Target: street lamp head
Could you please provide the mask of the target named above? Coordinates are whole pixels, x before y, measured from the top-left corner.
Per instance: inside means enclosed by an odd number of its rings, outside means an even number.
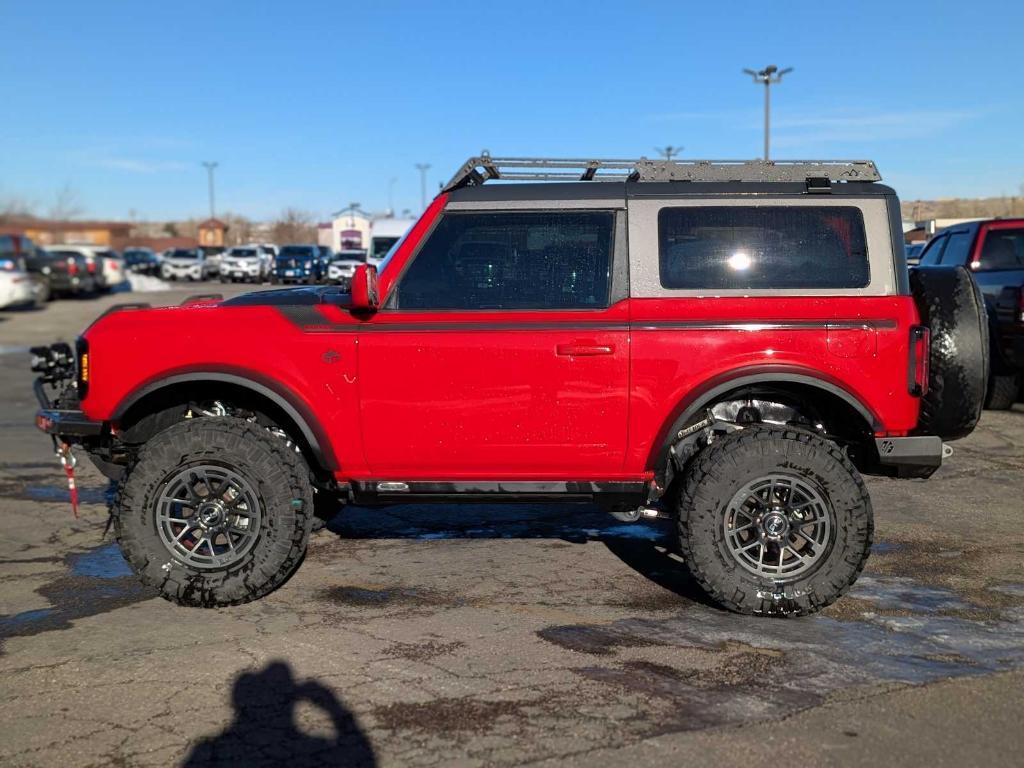
[[[769,65],[763,69],[757,71],[750,69],[742,69],[743,73],[751,76],[754,82],[767,85],[773,84],[781,82],[783,76],[788,73],[793,71],[793,67],[788,67],[780,70],[776,65]]]

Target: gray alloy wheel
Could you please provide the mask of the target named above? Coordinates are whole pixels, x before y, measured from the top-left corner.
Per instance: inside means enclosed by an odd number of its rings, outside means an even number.
[[[724,539],[729,552],[738,564],[755,575],[782,580],[794,578],[809,572],[821,562],[832,544],[831,532],[835,513],[813,481],[783,474],[772,474],[747,482],[732,498],[723,517]]]
[[[229,468],[212,464],[203,464],[178,470],[169,477],[156,504],[156,526],[162,541],[171,554],[186,565],[201,569],[229,567],[243,559],[253,547],[259,535],[263,513],[260,500],[250,483],[239,473]]]

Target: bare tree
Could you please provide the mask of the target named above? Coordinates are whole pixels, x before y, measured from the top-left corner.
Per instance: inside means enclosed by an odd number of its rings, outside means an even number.
[[[293,208],[287,208],[281,214],[277,220],[272,223],[271,228],[273,242],[280,244],[299,244],[316,242],[317,228],[313,217],[309,212]]]
[[[54,203],[49,209],[48,214],[49,218],[57,220],[73,219],[79,216],[84,212],[84,208],[80,201],[77,191],[68,183],[65,183],[63,187],[56,193]]]
[[[35,218],[36,203],[24,198],[15,196],[0,199],[0,220],[5,219]]]
[[[253,238],[253,222],[248,218],[242,215],[228,212],[223,214],[219,217],[227,225],[231,244],[236,245],[252,242]]]

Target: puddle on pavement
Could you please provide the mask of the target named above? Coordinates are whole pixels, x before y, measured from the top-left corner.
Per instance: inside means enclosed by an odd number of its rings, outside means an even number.
[[[26,611],[11,615],[0,616],[0,650],[4,639],[12,637],[30,636],[46,632],[70,628],[75,620],[101,614],[154,597],[156,593],[140,583],[124,560],[116,543],[110,542],[84,552],[73,553],[63,558],[68,570],[35,591],[50,603],[51,607]]]
[[[845,599],[864,609],[843,620],[821,615],[801,619],[777,620],[738,616],[696,604],[669,618],[631,618],[600,625],[560,625],[539,630],[539,637],[580,655],[584,665],[574,670],[582,677],[645,695],[669,699],[681,718],[672,728],[695,729],[748,721],[815,705],[830,694],[852,686],[888,683],[921,684],[951,677],[987,674],[1024,667],[1024,605],[1007,607],[996,620],[969,620],[955,614],[970,611],[973,606],[951,590],[921,585],[906,577],[863,576]],[[615,663],[622,649],[657,645],[659,661],[666,659],[666,648],[713,652],[718,665],[707,668],[674,667],[633,660]],[[1024,585],[1000,585],[996,590],[1024,597]],[[729,650],[738,645],[750,650],[737,655]],[[602,663],[585,664],[586,657]],[[899,616],[884,612],[898,608]]]
[[[371,588],[347,586],[334,586],[320,591],[321,599],[334,603],[349,606],[367,608],[401,606],[418,606],[446,604],[450,601],[444,596],[431,591],[411,588]]]
[[[393,730],[421,729],[434,733],[448,733],[462,731],[482,733],[492,730],[499,719],[506,718],[520,719],[524,709],[535,707],[534,703],[529,701],[484,701],[468,698],[441,698],[428,702],[398,702],[376,707],[373,711],[373,717],[381,727]]]
[[[30,501],[70,503],[70,498],[67,486],[59,481],[52,483],[25,483],[16,481],[0,482],[0,497]],[[79,498],[81,504],[93,504],[108,505],[112,500],[112,491],[110,487],[79,486]]]

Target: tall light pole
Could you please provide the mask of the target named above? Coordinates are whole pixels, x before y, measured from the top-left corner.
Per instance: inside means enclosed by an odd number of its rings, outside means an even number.
[[[431,165],[427,163],[417,163],[415,166],[419,171],[421,175],[421,207],[424,211],[426,208],[426,173],[431,167]]]
[[[393,177],[389,179],[388,186],[388,207],[389,215],[393,217],[394,215],[394,187],[397,181],[397,177]]]
[[[765,86],[764,111],[764,161],[769,160],[770,154],[770,86],[781,82],[784,75],[794,70],[790,67],[780,70],[776,65],[770,65],[759,71],[744,68],[743,73],[752,76],[754,83],[761,83]]]
[[[203,161],[202,165],[206,168],[208,176],[208,189],[209,197],[210,219],[215,218],[214,176],[214,170],[218,167],[218,162],[212,161]]]
[[[676,146],[668,145],[662,148],[658,147],[655,148],[658,153],[668,161],[671,161],[673,157],[679,155],[684,148],[682,145]]]

